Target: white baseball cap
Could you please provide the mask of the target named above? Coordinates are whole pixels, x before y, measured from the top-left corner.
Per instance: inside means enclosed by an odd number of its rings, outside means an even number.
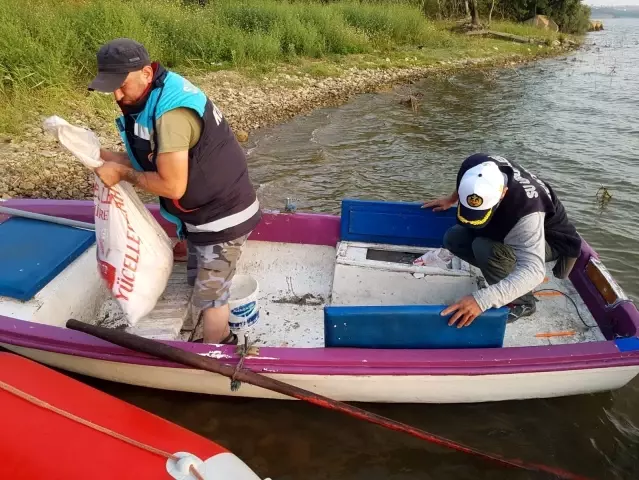
[[[492,217],[495,207],[500,203],[506,182],[506,177],[495,163],[487,161],[475,166],[466,171],[460,181],[458,188],[459,201],[457,213],[457,217],[462,225],[472,228],[480,228],[486,225]]]

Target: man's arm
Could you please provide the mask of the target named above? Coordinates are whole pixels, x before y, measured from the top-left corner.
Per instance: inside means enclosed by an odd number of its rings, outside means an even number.
[[[444,197],[427,202],[421,206],[424,208],[430,208],[432,207],[435,212],[447,210],[453,206],[458,202],[459,198],[457,190],[455,190],[450,196]]]
[[[113,162],[124,165],[131,167],[131,163],[127,153],[125,152],[115,152],[103,149],[100,149],[100,157],[106,162]]]
[[[135,185],[148,192],[160,196],[172,199],[180,199],[186,192],[188,176],[188,151],[160,153],[157,158],[157,172],[139,172],[130,167],[116,162],[107,162],[95,171],[108,188],[123,180]]]
[[[544,213],[534,213],[521,218],[504,240],[504,243],[512,247],[516,256],[516,264],[514,270],[506,278],[495,284],[477,291],[473,295],[482,311],[486,310],[492,307],[498,308],[507,304],[529,292],[542,283],[545,276],[545,248]]]
[[[122,157],[113,158],[111,162],[106,163],[96,171],[105,184],[110,187],[124,180],[146,191],[166,198],[177,199],[181,198],[186,191],[188,179],[188,151],[198,141],[201,131],[201,121],[195,111],[187,108],[177,108],[166,113],[160,117],[156,123],[158,141],[157,172],[139,172],[133,169],[125,154],[127,162],[122,162]],[[106,155],[113,155],[111,151]]]

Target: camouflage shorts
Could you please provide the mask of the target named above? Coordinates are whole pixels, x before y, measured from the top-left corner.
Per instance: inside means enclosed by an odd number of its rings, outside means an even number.
[[[196,322],[202,310],[213,307],[219,307],[227,304],[229,300],[231,283],[236,271],[237,263],[241,255],[243,247],[249,235],[237,239],[219,244],[203,245],[195,245],[188,241],[187,279],[189,284],[194,286],[191,302],[192,312]]]

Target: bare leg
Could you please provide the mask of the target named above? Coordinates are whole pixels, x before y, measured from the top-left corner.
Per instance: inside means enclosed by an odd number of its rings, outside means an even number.
[[[202,325],[202,339],[204,343],[236,343],[237,337],[231,334],[229,325],[230,309],[228,304],[232,280],[235,274],[237,261],[239,260],[243,246],[248,235],[232,241],[216,244],[197,246],[190,244],[187,266],[187,280],[195,286],[191,299],[191,318],[195,320],[196,329],[193,336],[199,336],[199,325]]]
[[[202,312],[203,328],[203,339],[204,343],[219,343],[230,335],[230,330],[228,322],[230,313],[228,304],[223,306],[215,308],[207,308]]]

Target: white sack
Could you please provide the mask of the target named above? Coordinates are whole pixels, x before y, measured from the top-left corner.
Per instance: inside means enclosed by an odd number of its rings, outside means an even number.
[[[98,176],[94,174],[94,194],[97,255],[98,266],[100,274],[125,313],[130,324],[134,325],[143,317],[151,312],[165,288],[172,270],[173,262],[172,244],[168,236],[146,208],[130,184],[123,181],[109,189],[103,183]],[[90,130],[71,125],[60,117],[54,116],[45,120],[43,127],[50,132],[72,153],[86,166],[92,170],[102,165],[103,161],[100,157],[100,142],[96,135]]]

